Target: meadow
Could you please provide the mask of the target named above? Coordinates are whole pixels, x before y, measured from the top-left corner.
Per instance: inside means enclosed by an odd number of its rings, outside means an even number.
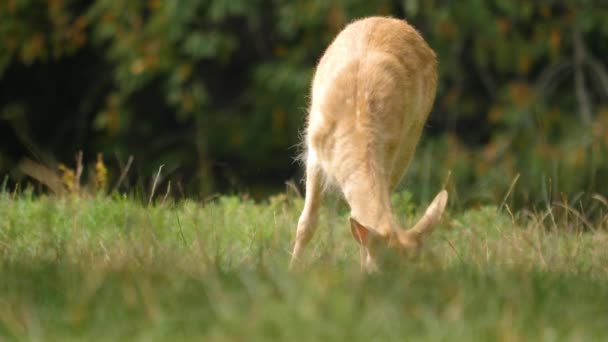
[[[161,200],[149,204],[130,195],[35,196],[27,191],[15,193],[5,190],[0,193],[0,340],[203,340],[207,341],[274,340],[286,341],[317,340],[438,341],[442,340],[507,341],[604,340],[608,335],[608,223],[606,218],[607,206],[598,199],[596,221],[587,221],[577,210],[563,205],[548,206],[546,210],[513,212],[505,205],[449,210],[421,253],[408,262],[371,276],[359,271],[357,246],[347,228],[348,211],[338,198],[328,198],[322,210],[318,232],[307,250],[304,263],[294,272],[288,270],[291,245],[302,200],[294,194],[280,194],[258,203],[244,196],[222,196],[205,201]],[[413,203],[408,192],[394,194],[392,202],[405,226],[416,219],[425,203]]]
[[[302,0],[257,2],[249,0],[126,1],[122,0],[52,1],[0,0],[0,341],[524,341],[608,341],[608,58],[608,7],[605,0],[567,1],[536,1]],[[371,276],[360,271],[358,246],[348,228],[348,208],[338,196],[325,199],[317,233],[296,270],[288,270],[297,221],[304,202],[291,180],[302,179],[304,168],[296,162],[308,110],[312,108],[311,83],[318,61],[341,29],[355,19],[374,15],[390,16],[407,20],[434,49],[438,62],[437,95],[402,189],[391,197],[398,217],[406,228],[416,221],[435,193],[444,186],[449,192],[448,210],[420,254]]]

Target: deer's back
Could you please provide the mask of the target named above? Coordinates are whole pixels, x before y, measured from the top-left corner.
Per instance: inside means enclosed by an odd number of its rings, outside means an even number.
[[[349,25],[339,34],[320,60],[313,82],[312,99],[307,136],[309,152],[315,153],[328,172],[338,179],[348,174],[358,162],[372,157],[377,158],[381,168],[391,168],[399,158],[410,159],[410,155],[402,155],[406,144],[417,141],[435,96],[437,76],[435,55],[417,31],[404,21],[390,18],[373,17],[357,21]]]

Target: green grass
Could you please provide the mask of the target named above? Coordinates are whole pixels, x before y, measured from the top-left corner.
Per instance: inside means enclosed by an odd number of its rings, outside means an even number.
[[[292,239],[302,200],[281,195],[261,204],[236,197],[222,197],[206,204],[187,201],[148,207],[126,197],[56,198],[0,193],[0,340],[208,340],[353,341],[454,340],[475,341],[602,340],[608,338],[608,234],[605,222],[594,223],[594,230],[579,231],[584,225],[574,216],[546,213],[509,215],[508,211],[485,206],[460,213],[450,211],[417,259],[378,275],[366,276],[359,271],[357,246],[346,228],[347,210],[332,199],[322,209],[319,231],[307,250],[304,268],[294,273],[287,270]],[[411,205],[408,196],[396,195],[394,201],[405,224],[412,221],[420,211]]]

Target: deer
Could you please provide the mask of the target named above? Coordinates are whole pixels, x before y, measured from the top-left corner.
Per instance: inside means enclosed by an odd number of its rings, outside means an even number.
[[[397,256],[397,261],[420,250],[423,240],[439,222],[448,200],[447,190],[439,191],[415,226],[406,230],[401,227],[392,210],[390,198],[393,191],[403,178],[414,153],[435,98],[438,77],[436,55],[418,32],[404,20],[390,17],[368,17],[353,21],[340,32],[326,50],[317,65],[312,82],[311,97],[302,144],[304,148],[301,158],[305,165],[305,196],[303,210],[299,216],[290,266],[292,270],[301,259],[303,250],[315,233],[322,194],[327,190],[339,189],[350,209],[350,230],[360,249],[361,269],[371,273],[379,270],[379,256],[388,254]]]

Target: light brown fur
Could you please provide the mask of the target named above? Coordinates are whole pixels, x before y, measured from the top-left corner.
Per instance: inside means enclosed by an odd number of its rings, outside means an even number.
[[[419,248],[422,235],[431,230],[439,219],[447,201],[447,194],[444,190],[438,194],[425,215],[415,227],[407,231],[400,228],[393,214],[390,203],[390,194],[401,180],[412,158],[423,127],[434,102],[437,82],[437,64],[435,54],[415,29],[402,20],[380,17],[370,17],[350,23],[336,38],[328,48],[319,62],[312,85],[312,98],[305,137],[306,153],[306,200],[298,225],[291,266],[301,257],[302,248],[308,243],[316,228],[321,193],[327,184],[336,185],[342,192],[351,210],[351,228],[354,238],[362,244],[361,263],[367,270],[376,269],[377,246],[384,245],[402,250]]]

